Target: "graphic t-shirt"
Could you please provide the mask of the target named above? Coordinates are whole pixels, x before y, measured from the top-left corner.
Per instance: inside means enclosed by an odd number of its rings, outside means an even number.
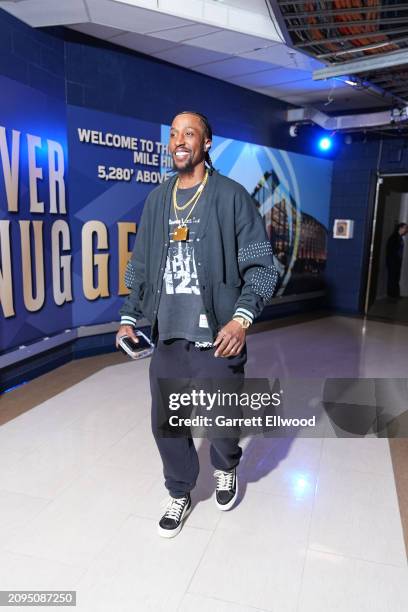
[[[206,343],[212,343],[212,334],[209,328],[200,290],[197,272],[193,240],[197,234],[203,208],[208,204],[206,200],[206,192],[205,188],[186,223],[189,232],[187,241],[173,241],[173,233],[179,225],[182,218],[187,216],[191,209],[190,205],[183,211],[177,211],[177,222],[173,204],[171,205],[169,219],[169,246],[158,313],[158,328],[160,340],[175,338],[183,338],[193,342]],[[197,192],[197,185],[191,188],[177,190],[177,202],[181,207]]]

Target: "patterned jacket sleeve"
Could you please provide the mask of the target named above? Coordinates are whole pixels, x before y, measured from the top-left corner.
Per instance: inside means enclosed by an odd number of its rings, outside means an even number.
[[[278,272],[273,262],[273,250],[266,233],[264,223],[250,195],[243,188],[239,193],[236,203],[236,229],[238,252],[238,264],[241,277],[244,282],[240,296],[236,302],[234,316],[242,316],[251,322],[259,316],[267,302],[271,299],[275,291],[278,279]]]
[[[125,271],[125,284],[127,288],[131,290],[129,295],[125,299],[119,311],[121,318],[120,325],[135,325],[137,320],[143,317],[141,306],[146,285],[145,272],[146,240],[146,228],[147,208],[149,199],[149,195],[145,202],[139,225],[132,254]]]

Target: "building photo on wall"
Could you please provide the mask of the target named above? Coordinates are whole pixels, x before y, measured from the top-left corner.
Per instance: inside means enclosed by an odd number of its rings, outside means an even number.
[[[383,612],[408,610],[408,84],[408,6],[388,0],[193,0],[0,0],[0,605],[20,610],[42,606],[52,611],[65,607],[84,612]]]

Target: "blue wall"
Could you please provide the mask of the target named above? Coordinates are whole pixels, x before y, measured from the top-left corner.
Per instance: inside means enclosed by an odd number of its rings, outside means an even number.
[[[8,14],[0,9],[0,74],[13,79],[38,90],[60,99],[65,99],[65,73],[64,40],[54,34],[33,29]]]
[[[330,214],[328,248],[328,257],[326,271],[329,295],[329,305],[337,311],[347,313],[357,313],[361,311],[362,305],[362,295],[367,262],[365,258],[370,239],[371,217],[371,208],[368,203],[373,202],[373,188],[375,188],[376,176],[375,170],[377,162],[379,146],[378,142],[361,143],[342,146],[334,163]],[[354,220],[354,238],[350,240],[333,239],[332,234],[333,223],[335,218],[348,218]]]
[[[343,146],[334,163],[329,227],[328,260],[326,271],[329,293],[329,306],[337,312],[354,314],[363,313],[368,269],[368,265],[374,210],[377,173],[408,173],[408,143],[402,139],[391,138],[383,141],[378,140],[359,142]],[[334,218],[347,218],[354,219],[354,238],[350,240],[336,240],[331,237]]]

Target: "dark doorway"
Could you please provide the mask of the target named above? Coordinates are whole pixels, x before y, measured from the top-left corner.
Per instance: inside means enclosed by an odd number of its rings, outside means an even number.
[[[408,223],[408,175],[402,176],[384,176],[379,178],[377,206],[374,228],[373,245],[370,275],[367,292],[365,314],[370,317],[383,319],[408,324],[408,234],[403,239],[403,258],[399,280],[395,281],[395,274],[392,267],[387,266],[387,243],[399,223]],[[397,285],[397,292],[394,285]]]

